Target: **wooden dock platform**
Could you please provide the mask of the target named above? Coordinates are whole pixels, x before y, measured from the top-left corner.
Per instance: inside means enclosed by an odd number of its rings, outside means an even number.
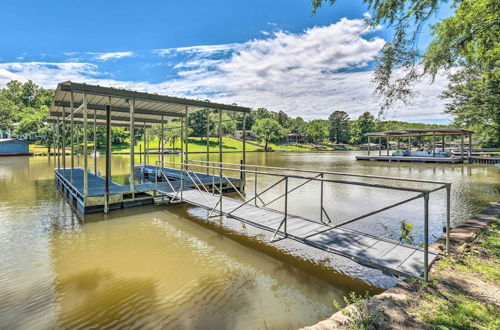
[[[424,270],[424,251],[419,247],[407,245],[391,240],[378,237],[346,228],[334,228],[327,224],[316,222],[296,216],[288,215],[286,233],[289,238],[323,250],[350,258],[363,265],[382,270],[384,273],[392,275],[420,277]],[[242,206],[243,202],[234,198],[222,197],[222,213],[228,217],[252,226],[272,232],[275,232],[284,218],[284,213],[279,211],[263,207],[259,207],[248,203]],[[183,190],[182,201],[210,210],[215,209],[215,215],[220,211],[219,200],[221,196],[196,189]],[[175,194],[170,188],[165,190],[160,188],[157,192],[173,198]],[[429,266],[438,254],[429,251]],[[277,237],[284,236],[284,227],[280,226]]]
[[[453,164],[462,163],[464,159],[462,159],[459,157],[421,157],[405,156],[401,156],[373,155],[367,156],[369,155],[357,155],[355,160],[376,161],[403,162],[409,162],[432,163],[442,163]]]
[[[129,184],[123,185],[114,182],[110,182],[109,193],[110,209],[117,209],[145,205],[154,203],[154,199],[157,195],[156,191],[160,189],[163,191],[172,191],[171,185],[177,191],[183,183],[185,188],[194,188],[195,184],[190,177],[178,169],[164,168],[162,170],[165,175],[169,178],[170,184],[160,178],[155,183],[154,174],[157,170],[156,166],[146,165],[143,172],[150,175],[141,177],[141,166],[135,168],[136,179],[142,183],[135,183],[132,191]],[[84,197],[84,172],[82,168],[74,168],[73,173],[73,181],[71,181],[71,169],[55,169],[55,181],[58,188],[63,194],[71,205],[81,214],[100,212],[104,210],[105,178],[104,178],[88,171],[88,194]],[[202,184],[209,187],[214,184],[220,185],[220,176],[196,173],[197,184]],[[223,191],[230,191],[232,188],[225,179],[223,179],[222,186]],[[229,178],[234,186],[239,188],[241,180],[236,178]]]

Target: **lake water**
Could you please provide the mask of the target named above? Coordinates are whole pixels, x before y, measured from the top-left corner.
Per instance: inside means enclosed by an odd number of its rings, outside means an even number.
[[[360,281],[335,274],[317,274],[306,265],[294,265],[243,245],[201,225],[195,220],[196,208],[188,205],[150,206],[114,211],[110,215],[96,214],[86,216],[85,221],[81,222],[55,188],[53,178],[53,161],[45,157],[0,157],[0,328],[31,328],[35,329],[104,327],[117,328],[149,328],[288,329],[312,324],[335,313],[332,303],[353,290],[359,293],[378,291]],[[500,169],[490,165],[445,165],[357,162],[353,160],[355,153],[248,153],[247,162],[253,164],[452,181],[452,220],[455,225],[485,207],[491,201],[500,201]],[[403,199],[410,194],[386,190],[339,184],[325,184],[325,208],[334,222],[339,222]],[[414,237],[421,240],[422,224],[422,201],[418,200],[355,223],[352,227],[378,235],[395,238],[401,219],[415,224]],[[290,195],[290,213],[306,216],[312,219],[319,219],[318,202],[319,186],[311,182]],[[431,233],[436,236],[441,235],[444,218],[444,191],[431,196]],[[113,173],[118,179],[128,173],[128,156],[115,155],[113,159]],[[224,161],[239,162],[240,154],[226,154]],[[280,194],[281,187],[262,197],[269,201]],[[259,178],[258,189],[262,190],[273,181]],[[249,196],[253,193],[253,178],[249,175],[247,186]],[[99,169],[104,173],[104,158],[98,158]],[[190,155],[191,159],[202,159],[203,155]],[[279,209],[281,202],[270,204]],[[300,183],[291,180],[290,187]],[[167,156],[174,161],[179,156]]]

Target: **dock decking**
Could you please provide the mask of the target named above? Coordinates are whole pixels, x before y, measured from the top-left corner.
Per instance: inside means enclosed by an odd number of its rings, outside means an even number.
[[[370,155],[371,156],[365,155],[357,155],[355,160],[378,161],[401,162],[410,162],[433,163],[444,163],[453,164],[462,163],[463,159],[456,157],[424,157],[402,156],[392,156],[382,155],[378,156],[378,155],[374,156]]]
[[[114,209],[144,205],[153,203],[158,189],[165,191],[172,191],[172,187],[177,191],[183,182],[185,188],[193,188],[195,185],[191,178],[180,170],[176,169],[166,168],[162,169],[163,173],[169,178],[170,183],[160,180],[156,182],[153,180],[141,180],[141,166],[136,166],[135,171],[142,183],[135,183],[132,191],[129,184],[123,185],[114,182],[110,182],[109,192],[110,194],[110,209]],[[55,169],[56,184],[61,192],[65,195],[71,205],[82,214],[98,212],[102,212],[104,205],[105,182],[104,178],[88,171],[88,194],[84,197],[84,172],[82,168],[74,168],[73,173],[73,181],[71,181],[71,169]],[[208,186],[213,184],[220,185],[220,177],[206,174],[196,173],[196,183]],[[150,175],[149,179],[156,174],[156,166],[146,165],[144,171]],[[229,178],[234,186],[239,187],[240,183],[240,179],[234,178]],[[223,180],[223,191],[230,189],[227,182]]]
[[[402,244],[396,241],[380,238],[353,230],[342,228],[334,228],[326,224],[316,222],[296,216],[288,215],[287,222],[287,237],[329,252],[341,255],[352,259],[361,264],[381,270],[387,274],[405,276],[421,276],[424,270],[424,250],[418,247]],[[236,220],[274,233],[284,218],[284,213],[274,210],[249,204],[242,205],[242,201],[222,196],[222,213]],[[182,201],[210,210],[217,205],[215,213],[220,209],[219,196],[196,189],[183,190]],[[175,194],[169,189],[164,190],[160,188],[157,192],[172,198]],[[429,256],[429,264],[431,264],[437,255],[430,251]],[[281,227],[278,233],[283,236],[285,228]]]

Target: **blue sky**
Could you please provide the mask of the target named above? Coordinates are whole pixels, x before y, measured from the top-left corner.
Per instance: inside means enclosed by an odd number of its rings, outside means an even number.
[[[310,0],[262,0],[244,1],[210,0],[165,1],[147,0],[69,1],[1,0],[0,10],[0,87],[11,79],[32,80],[44,86],[53,88],[60,80],[80,81],[174,95],[204,98],[256,107],[263,106],[276,111],[282,110],[293,116],[301,116],[306,119],[325,118],[335,109],[345,109],[354,118],[364,111],[377,112],[377,99],[372,96],[370,79],[374,64],[374,58],[392,32],[384,27],[368,32],[362,24],[363,14],[368,11],[358,0],[339,0],[333,8],[326,4],[312,17]],[[413,104],[400,106],[386,115],[387,119],[439,122],[446,121],[442,114],[443,102],[437,96],[445,83],[445,79],[439,79],[434,85],[422,84],[417,86],[418,94]],[[425,47],[430,39],[429,30],[423,30],[420,46]],[[448,10],[441,15],[450,15]]]

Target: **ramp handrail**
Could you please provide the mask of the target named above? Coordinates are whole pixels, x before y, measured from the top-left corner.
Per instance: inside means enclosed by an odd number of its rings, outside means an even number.
[[[325,213],[330,223],[331,220],[323,206],[323,185],[325,182],[330,183],[349,184],[374,188],[395,190],[418,193],[411,197],[384,207],[379,209],[332,226],[326,225],[330,228],[325,231],[345,225],[387,210],[420,198],[424,198],[424,279],[428,281],[429,215],[429,195],[433,192],[443,189],[447,191],[446,197],[447,201],[446,224],[446,252],[449,253],[450,209],[450,199],[451,183],[445,182],[369,175],[323,171],[305,170],[293,168],[282,168],[258,165],[244,164],[226,163],[214,161],[202,161],[190,160],[190,163],[163,161],[158,161],[159,164],[174,164],[183,167],[187,170],[188,167],[206,168],[208,172],[211,167],[214,173],[217,168],[222,183],[222,178],[224,178],[235,188],[227,177],[222,171],[235,172],[242,174],[255,174],[255,187],[254,196],[247,200],[240,194],[244,202],[228,212],[223,212],[222,205],[222,189],[219,190],[219,201],[212,211],[219,205],[220,207],[220,215],[224,213],[228,216],[232,216],[234,212],[250,202],[254,200],[257,207],[257,198],[266,206],[284,197],[285,201],[284,210],[284,218],[280,223],[273,236],[272,241],[283,225],[284,227],[283,236],[287,238],[288,200],[288,196],[290,192],[294,191],[308,183],[313,182],[321,182],[321,197],[320,220],[323,224],[323,215]],[[440,185],[431,189],[404,187],[386,184],[372,183],[367,182],[325,178],[325,175],[332,175],[336,176],[341,175],[374,179],[383,179],[391,181],[405,181]],[[285,182],[285,192],[268,203],[263,202],[261,195],[280,184],[281,182]],[[261,175],[282,178],[259,193],[257,193],[257,175]],[[275,173],[262,170],[273,170],[312,173],[317,175],[311,176],[292,174]],[[302,180],[307,180],[290,190],[288,190],[288,183],[290,178]],[[229,166],[236,166],[237,168],[227,167]],[[246,177],[241,174],[242,179]]]

